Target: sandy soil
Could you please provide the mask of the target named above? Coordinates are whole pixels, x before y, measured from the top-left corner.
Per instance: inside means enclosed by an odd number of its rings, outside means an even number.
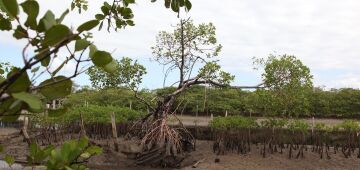
[[[177,116],[182,122],[185,125],[192,126],[196,124],[199,126],[208,126],[209,122],[211,121],[211,117],[201,116],[197,117],[191,116],[179,116],[181,115]],[[320,118],[315,118],[314,121],[314,123],[324,123],[330,125],[335,125],[342,122],[344,120],[338,119],[334,119],[324,118],[318,119]],[[177,119],[172,117],[169,119],[169,123],[174,125],[178,123]],[[257,117],[257,122],[260,122],[266,118],[263,117]],[[312,123],[312,119],[302,119],[300,120],[304,120],[311,124]]]
[[[13,134],[19,132],[20,132],[20,130],[15,128],[0,128],[0,139],[2,139],[7,136],[11,134]]]

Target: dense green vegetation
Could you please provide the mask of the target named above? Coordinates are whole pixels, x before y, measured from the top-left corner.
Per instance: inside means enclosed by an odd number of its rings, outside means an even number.
[[[250,115],[250,113],[254,116],[283,116],[278,114],[274,114],[266,112],[268,107],[276,107],[276,103],[272,102],[273,103],[266,102],[266,98],[263,97],[265,92],[266,94],[270,92],[265,90],[249,91],[245,91],[236,89],[221,89],[208,87],[200,86],[196,86],[188,90],[178,97],[174,105],[176,108],[180,103],[180,107],[176,110],[178,114],[196,115],[197,109],[197,104],[199,115],[210,115],[211,113],[215,115],[224,115],[227,110],[230,115]],[[299,113],[293,116],[306,117],[312,117],[310,116],[321,117],[355,118],[360,115],[360,90],[349,88],[325,90],[318,88],[316,88],[308,92],[309,97],[308,110],[307,112]],[[113,106],[130,108],[130,104],[132,109],[144,112],[146,111],[146,106],[135,98],[132,91],[120,88],[116,89],[94,90],[85,90],[74,93],[64,100],[64,105],[75,106],[84,105],[85,101],[90,104],[102,106],[112,105]],[[156,95],[163,95],[174,89],[169,87],[150,91],[143,91],[142,95],[150,99]]]
[[[144,113],[127,108],[116,106],[109,106],[89,105],[82,106],[72,107],[67,109],[62,116],[55,115],[50,114],[49,112],[49,116],[33,115],[32,120],[38,124],[46,124],[50,123],[63,124],[71,124],[81,121],[80,114],[82,114],[85,123],[110,123],[111,118],[110,117],[110,113],[114,112],[115,114],[116,122],[122,123],[137,120],[144,115]]]
[[[278,129],[285,128],[294,131],[307,131],[311,129],[311,125],[307,121],[298,119],[292,119],[272,118],[268,118],[259,122],[257,122],[255,118],[246,117],[242,116],[228,116],[226,117],[216,117],[210,122],[209,126],[214,129],[219,130],[233,129],[250,128],[267,128],[271,129],[273,128]],[[315,130],[329,131],[337,131],[341,130],[349,132],[357,132],[360,128],[360,123],[354,120],[349,119],[335,125],[326,125],[322,123],[316,123],[314,127]]]
[[[252,118],[240,116],[230,116],[226,117],[216,117],[211,121],[210,126],[214,133],[214,139],[215,141],[213,147],[214,152],[218,154],[223,154],[227,151],[236,152],[240,154],[245,154],[251,151],[251,143],[255,144],[260,147],[260,152],[265,159],[266,154],[280,153],[282,154],[287,148],[289,160],[293,157],[298,158],[304,158],[304,151],[312,150],[310,151],[319,154],[321,159],[326,156],[327,159],[331,159],[330,154],[330,147],[333,147],[333,153],[340,152],[339,147],[346,158],[356,154],[359,159],[360,157],[360,152],[356,153],[355,150],[359,147],[359,142],[357,133],[360,128],[359,122],[354,120],[346,120],[341,123],[334,125],[316,124],[314,128],[308,121],[297,119],[288,119],[270,118],[257,122]]]
[[[93,90],[82,90],[78,92],[74,93],[70,95],[64,100],[63,105],[66,107],[71,107],[82,106],[85,104],[91,104],[101,106],[114,106],[131,108],[135,110],[144,111],[146,111],[146,106],[142,103],[137,100],[134,95],[134,92],[131,91],[123,88],[117,88],[117,89]],[[142,95],[147,97],[151,97],[151,93],[149,92],[144,91],[140,93],[142,94]]]
[[[264,71],[262,75],[263,83],[267,90],[258,91],[259,95],[260,102],[264,105],[263,109],[265,110],[261,111],[271,115],[277,116],[290,117],[296,117],[300,114],[307,114],[309,111],[309,93],[313,87],[312,81],[313,77],[310,72],[310,69],[294,56],[285,54],[279,56],[271,55],[266,59],[258,59],[254,61],[264,68]]]

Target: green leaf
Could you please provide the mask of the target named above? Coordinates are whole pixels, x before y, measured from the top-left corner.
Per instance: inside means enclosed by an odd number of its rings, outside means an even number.
[[[42,19],[40,19],[37,30],[40,32],[43,32],[50,29],[52,27],[58,23],[56,22],[54,14],[50,10],[46,12]]]
[[[28,105],[33,111],[38,112],[42,110],[42,103],[39,97],[28,93],[26,92],[22,92],[18,93],[13,93],[12,95],[15,99],[19,99],[19,100],[23,101],[28,104]]]
[[[131,26],[135,26],[134,22],[132,20],[128,20],[126,21],[127,25]]]
[[[94,64],[99,67],[103,67],[110,63],[113,60],[111,54],[105,51],[96,51],[91,58]]]
[[[0,30],[4,31],[8,31],[12,29],[12,25],[8,17],[6,20],[0,13]]]
[[[35,156],[40,149],[38,145],[35,143],[31,143],[30,146],[30,155]]]
[[[76,4],[73,2],[71,4],[71,10],[74,10]]]
[[[67,35],[68,36],[71,33],[69,28],[67,26],[60,24],[54,26],[47,31],[45,32],[45,36],[43,44],[47,46],[54,46],[58,43],[65,39]]]
[[[67,14],[69,13],[69,9],[67,9],[67,10],[63,12],[63,14],[59,17],[61,18],[56,19],[56,21],[58,24],[62,24],[61,23],[64,19]]]
[[[11,166],[15,163],[15,159],[11,156],[10,155],[6,155],[4,158],[4,161],[10,166]]]
[[[101,9],[104,14],[104,15],[108,15],[111,13],[109,11],[111,10],[105,6],[102,6]]]
[[[86,148],[88,145],[89,138],[88,140],[88,138],[84,136],[85,137],[81,137],[78,143],[78,147],[82,150]]]
[[[177,0],[179,4],[179,7],[183,7],[184,5],[184,0]]]
[[[0,114],[3,115],[10,115],[16,112],[17,112],[17,110],[21,109],[21,104],[20,106],[19,104],[20,107],[18,108],[16,108],[12,105],[14,105],[14,102],[16,107],[16,103],[19,103],[19,102],[16,102],[16,100],[15,99],[11,97],[6,99],[0,103]]]
[[[66,61],[62,62],[62,64],[55,69],[52,73],[52,76],[54,76],[66,65],[69,60],[67,59]]]
[[[50,153],[56,148],[52,145],[49,145],[42,149],[35,143],[31,143],[30,146],[30,153],[27,157],[27,161],[28,161],[30,165],[35,164],[42,164],[45,160],[45,159],[49,157]]]
[[[92,58],[94,54],[97,50],[96,46],[92,44],[89,46],[89,57]]]
[[[56,76],[58,77],[51,78],[42,82],[39,86],[45,86],[40,89],[40,93],[46,97],[51,100],[61,98],[66,96],[70,94],[72,89],[72,81],[64,76]]]
[[[25,104],[25,103],[20,100],[17,100],[11,97],[12,98],[10,98],[6,100],[1,103],[0,104],[0,112],[2,115],[0,116],[1,120],[1,121],[12,122],[13,122],[19,119],[20,113],[22,109]]]
[[[62,108],[60,109],[49,109],[48,112],[48,116],[51,117],[58,117],[63,115],[67,112],[67,108]]]
[[[0,10],[2,11],[6,11],[5,7],[3,3],[3,0],[0,0]]]
[[[23,72],[18,79],[14,80],[16,81],[10,85],[8,89],[8,92],[13,93],[24,91],[26,91],[31,84],[31,83],[28,76],[26,72]],[[19,68],[15,68],[10,72],[8,73],[7,78],[15,74],[19,74],[20,70]]]
[[[190,1],[189,0],[185,0],[185,6],[187,11],[190,11],[192,7],[192,5]]]
[[[4,151],[4,146],[0,144],[0,153]]]
[[[30,41],[30,42],[32,46],[36,46],[40,43],[40,39],[39,38],[35,38]]]
[[[81,40],[77,40],[75,44],[75,51],[79,51],[83,50],[88,47],[91,43],[88,41],[84,39],[79,39]]]
[[[30,71],[33,73],[37,72],[40,68],[40,66],[34,68]]]
[[[88,31],[92,29],[98,25],[99,23],[99,21],[97,20],[90,20],[92,21],[88,21],[79,26],[77,29],[78,32]]]
[[[102,20],[106,17],[102,14],[96,14],[95,17],[97,20]]]
[[[130,4],[135,3],[135,0],[123,0],[127,3]]]
[[[121,29],[119,28],[122,28],[123,24],[124,24],[122,20],[120,19],[116,19],[116,23],[115,21],[117,28]]]
[[[89,147],[84,151],[90,154],[91,155],[97,154],[101,154],[102,152],[102,148],[101,148],[97,146],[91,146]]]
[[[0,116],[0,120],[4,122],[13,122],[18,121],[18,120],[20,116],[19,114],[21,110],[16,111],[18,112],[14,112],[12,115],[8,114],[10,115],[5,114],[2,116]]]
[[[179,12],[179,5],[178,0],[172,0],[171,5],[172,10],[175,12]]]
[[[16,30],[15,30],[13,35],[16,39],[20,39],[28,37],[28,33],[24,28],[19,25],[18,25]]]
[[[37,28],[37,23],[36,19],[39,13],[39,4],[34,0],[28,0],[21,4],[21,5],[24,11],[28,16],[28,17],[25,23],[25,26],[29,27],[34,30]]]
[[[113,73],[117,70],[118,66],[118,63],[114,60],[111,61],[111,62],[104,67],[104,70],[109,73]]]
[[[123,8],[123,10],[121,10],[121,14],[124,18],[125,19],[129,19],[133,18],[133,14],[131,8]]]
[[[105,0],[104,5],[105,7],[109,9],[111,9],[112,6],[107,2]]]
[[[171,0],[165,0],[165,6],[166,8],[170,8]]]
[[[35,143],[31,143],[30,146],[30,151],[28,156],[27,157],[27,161],[28,161],[30,165],[36,163],[37,163],[36,156],[37,158],[40,154],[41,156],[41,148]]]
[[[50,155],[51,151],[55,149],[56,148],[52,145],[50,145],[46,146],[43,150],[44,156],[43,160],[44,159],[48,156]]]
[[[81,157],[86,159],[90,157],[92,155],[90,153],[86,152],[85,152],[80,155]]]
[[[3,5],[5,9],[5,11],[3,12],[5,12],[10,16],[16,18],[19,12],[19,10],[17,0],[2,0]]]
[[[44,48],[46,49],[41,49],[39,53],[35,56],[36,59],[40,59],[44,57],[50,53],[50,49],[48,48]],[[51,58],[50,56],[46,57],[45,59],[41,60],[41,65],[45,67],[49,65]]]

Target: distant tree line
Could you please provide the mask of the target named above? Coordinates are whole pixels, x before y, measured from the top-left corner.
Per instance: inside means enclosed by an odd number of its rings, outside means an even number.
[[[271,91],[262,89],[252,91],[248,91],[236,89],[225,88],[217,88],[201,86],[195,86],[185,92],[176,99],[173,110],[176,110],[177,114],[195,115],[197,111],[199,115],[224,115],[226,111],[231,115],[261,116],[292,117],[313,117],[355,118],[360,116],[360,89],[345,88],[326,90],[319,88],[314,88],[305,93],[308,99],[306,103],[300,105],[298,112],[291,113],[291,115],[285,115],[280,111],[276,111],[279,107],[277,102],[272,99]],[[85,103],[103,106],[110,105],[115,106],[128,107],[140,111],[147,111],[147,106],[135,98],[132,91],[124,88],[111,88],[101,90],[83,89],[71,95],[65,99],[64,105],[71,106],[84,105]],[[149,99],[166,94],[174,89],[173,86],[154,90],[142,90],[142,95]],[[151,103],[155,105],[157,103]]]

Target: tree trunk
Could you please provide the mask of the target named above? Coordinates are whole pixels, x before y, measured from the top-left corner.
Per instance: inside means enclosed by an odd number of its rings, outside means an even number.
[[[29,146],[31,143],[31,141],[27,131],[28,125],[28,121],[29,121],[27,116],[25,116],[24,119],[24,123],[23,127],[21,131],[23,135],[25,140],[28,144]]]
[[[110,112],[111,118],[112,130],[113,140],[116,153],[117,152],[119,151],[117,140],[117,131],[116,127],[115,114],[113,111],[111,114]]]
[[[86,132],[84,124],[83,114],[84,113],[80,112],[80,116],[81,122],[80,121],[81,133],[81,137],[86,136]]]

